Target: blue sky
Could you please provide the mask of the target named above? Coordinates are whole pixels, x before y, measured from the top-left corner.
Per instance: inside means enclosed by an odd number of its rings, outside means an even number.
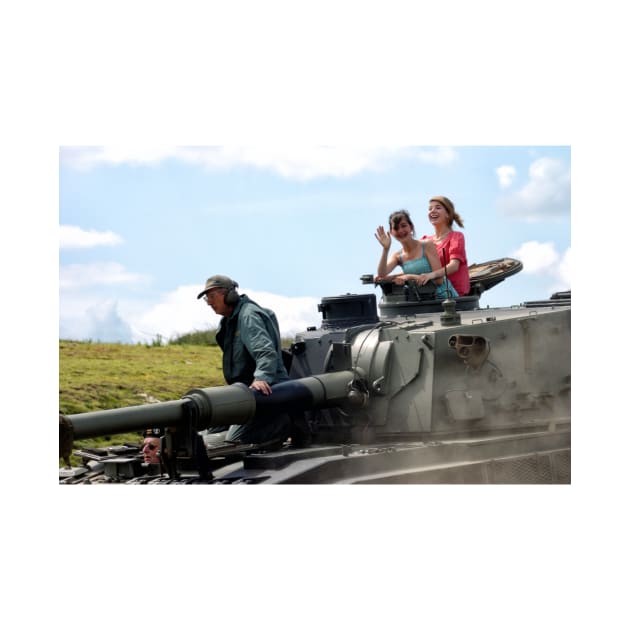
[[[316,307],[322,296],[381,291],[359,281],[361,274],[374,273],[381,248],[372,234],[394,209],[409,209],[419,235],[432,233],[426,215],[429,197],[439,194],[449,197],[464,220],[469,264],[509,256],[521,259],[525,269],[483,295],[481,305],[508,305],[548,296],[555,290],[570,289],[571,165],[570,147],[539,146],[427,147],[320,147],[281,149],[266,147],[111,147],[61,147],[59,156],[60,290],[60,338],[131,342],[144,341],[217,325],[218,318],[196,295],[209,275],[222,272],[238,280],[241,290],[277,312],[283,334],[289,335],[321,321]]]

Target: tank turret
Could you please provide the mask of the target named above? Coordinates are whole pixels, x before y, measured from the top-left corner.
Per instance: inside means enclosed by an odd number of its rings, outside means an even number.
[[[321,325],[297,334],[289,350],[291,380],[274,386],[272,394],[266,397],[240,384],[191,390],[181,400],[91,413],[60,416],[60,456],[69,457],[74,439],[158,427],[163,428],[160,469],[131,478],[109,470],[109,480],[139,483],[515,483],[568,483],[570,478],[570,291],[518,307],[478,309],[478,298],[482,291],[521,269],[517,260],[485,262],[483,273],[471,274],[472,295],[438,302],[429,287],[379,285],[383,290],[379,316],[374,294],[332,296],[320,300]],[[310,443],[277,445],[245,444],[207,448],[199,433],[208,428],[274,417],[285,412],[309,433]],[[62,483],[81,483],[82,474],[65,474]],[[366,284],[375,280],[370,276],[361,277]]]

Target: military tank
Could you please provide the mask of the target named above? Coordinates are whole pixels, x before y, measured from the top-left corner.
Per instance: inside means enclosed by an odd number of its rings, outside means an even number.
[[[189,390],[180,400],[72,415],[60,415],[60,455],[67,463],[60,470],[60,483],[195,484],[448,483],[453,484],[570,483],[570,291],[553,294],[550,298],[502,308],[479,308],[480,295],[523,268],[519,260],[506,258],[469,266],[472,287],[469,295],[438,300],[433,283],[421,286],[410,283],[401,286],[362,275],[363,283],[380,287],[382,296],[378,307],[374,293],[323,297],[319,306],[322,323],[297,334],[285,357],[291,380],[274,386],[272,394],[266,397],[241,384]],[[239,444],[208,447],[201,434],[208,429],[289,413],[295,430],[283,444]],[[159,464],[143,464],[139,445],[75,451],[83,465],[72,468],[69,461],[75,439],[144,430],[148,426],[162,429]]]

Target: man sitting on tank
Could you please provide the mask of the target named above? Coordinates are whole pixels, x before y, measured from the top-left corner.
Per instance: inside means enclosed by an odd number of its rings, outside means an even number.
[[[160,462],[159,452],[160,446],[160,438],[163,433],[161,429],[156,428],[154,429],[148,429],[144,431],[144,439],[142,451],[144,463],[159,464]]]
[[[209,306],[222,317],[216,337],[217,343],[223,351],[223,375],[228,384],[240,382],[264,396],[271,394],[273,385],[290,379],[282,360],[281,338],[277,319],[272,310],[262,307],[245,295],[237,292],[238,283],[224,275],[214,275],[207,279],[204,289],[198,294],[197,299],[203,297]],[[207,446],[222,445],[223,441],[230,443],[253,443],[258,444],[274,442],[280,445],[289,436],[291,423],[288,414],[282,414],[269,420],[254,420],[246,424],[227,427],[216,427],[203,436]]]

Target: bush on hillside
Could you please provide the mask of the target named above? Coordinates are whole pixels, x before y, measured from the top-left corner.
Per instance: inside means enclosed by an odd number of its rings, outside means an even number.
[[[197,330],[174,337],[169,340],[169,344],[178,345],[201,345],[208,346],[206,345],[216,346],[216,338],[217,329],[208,329],[206,330]]]

